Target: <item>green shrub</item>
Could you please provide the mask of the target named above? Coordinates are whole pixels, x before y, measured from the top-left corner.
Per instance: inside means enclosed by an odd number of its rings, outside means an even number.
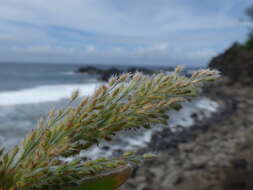
[[[253,50],[253,34],[251,33],[248,38],[248,39],[245,44],[246,49],[251,50]]]
[[[132,152],[128,152],[116,158],[101,158],[88,161],[84,161],[77,157],[81,150],[88,149],[104,140],[110,141],[118,131],[142,128],[148,128],[157,124],[162,124],[167,125],[168,119],[167,111],[170,109],[176,109],[180,108],[180,103],[186,101],[190,100],[198,95],[200,87],[206,82],[216,79],[218,75],[217,71],[203,70],[197,71],[189,78],[180,75],[181,68],[178,67],[173,74],[169,75],[162,73],[150,76],[146,76],[140,73],[132,74],[124,74],[118,77],[112,77],[108,83],[99,87],[92,96],[83,98],[78,106],[73,106],[73,102],[78,98],[78,92],[74,93],[68,105],[64,109],[51,111],[47,117],[39,121],[37,127],[29,133],[23,141],[11,150],[6,152],[2,150],[0,154],[0,190],[42,190],[51,189],[94,190],[98,189],[109,190],[115,189],[125,181],[130,176],[132,163],[141,163],[143,159],[148,159],[154,156],[152,154],[140,155],[136,155]],[[73,160],[69,162],[63,160],[64,157],[73,157]]]

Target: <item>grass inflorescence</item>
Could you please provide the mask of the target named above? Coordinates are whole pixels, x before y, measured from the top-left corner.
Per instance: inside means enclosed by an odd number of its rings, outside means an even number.
[[[99,158],[94,160],[84,161],[77,157],[80,151],[91,148],[94,145],[98,144],[103,140],[110,141],[117,132],[124,130],[128,130],[142,128],[149,128],[158,124],[162,124],[167,125],[169,118],[167,111],[170,109],[179,109],[182,102],[190,100],[198,95],[200,87],[206,82],[216,79],[219,75],[216,71],[206,70],[200,70],[196,72],[189,78],[180,75],[181,68],[177,67],[173,74],[160,73],[151,76],[147,76],[140,73],[131,74],[127,73],[117,77],[112,77],[108,83],[100,86],[91,96],[83,98],[79,105],[74,106],[73,102],[79,97],[78,92],[75,92],[71,98],[69,104],[64,109],[51,111],[47,118],[40,120],[36,128],[29,133],[21,143],[8,152],[0,151],[0,190],[33,190],[74,187],[79,185],[84,178],[97,175],[106,171],[126,165],[130,162],[137,162],[154,156],[151,154],[146,154],[141,156],[137,156],[132,152],[128,152],[116,158]],[[71,162],[64,161],[63,157],[75,157]]]

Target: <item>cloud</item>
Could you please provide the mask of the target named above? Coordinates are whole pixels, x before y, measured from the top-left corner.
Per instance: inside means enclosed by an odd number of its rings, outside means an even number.
[[[1,35],[0,33],[0,41],[13,40],[13,36],[8,34],[3,34]]]
[[[162,63],[168,61],[176,63],[184,60],[193,64],[204,64],[214,55],[236,40],[243,41],[247,32],[247,28],[244,23],[239,21],[243,14],[244,9],[251,3],[251,0],[216,0],[210,1],[204,0],[130,0],[126,1],[110,0],[103,1],[95,0],[56,0],[52,1],[46,0],[27,0],[23,1],[15,0],[1,1],[0,14],[0,52],[2,60],[12,59],[15,60],[32,60],[36,61],[52,59],[62,61],[77,61],[90,60],[96,62],[122,62],[122,60],[137,62],[156,61]],[[43,58],[49,54],[50,58]]]
[[[96,48],[93,46],[88,46],[85,48],[85,52],[89,54],[92,54],[96,52]]]
[[[168,44],[164,42],[162,43],[158,43],[154,44],[144,47],[138,47],[132,51],[133,55],[138,56],[149,56],[166,54],[170,53],[168,51]]]

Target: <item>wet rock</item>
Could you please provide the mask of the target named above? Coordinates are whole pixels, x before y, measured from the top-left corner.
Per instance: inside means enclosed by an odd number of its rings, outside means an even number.
[[[238,159],[240,160],[234,160],[232,163],[235,169],[241,169],[246,170],[248,166],[248,164],[247,160],[243,159]]]
[[[84,67],[80,67],[76,72],[76,73],[89,74],[102,74],[103,72],[103,70],[96,67],[91,66],[88,66]]]
[[[110,150],[110,146],[104,146],[100,149],[107,151]]]
[[[131,73],[140,72],[144,74],[148,74],[147,75],[155,73],[154,72],[154,70],[147,69],[147,68],[136,67],[132,67],[128,69],[127,72]]]
[[[149,75],[154,73],[157,70],[146,69],[148,68],[136,67],[132,67],[126,70],[121,69],[114,67],[113,67],[106,69],[102,69],[92,66],[85,66],[87,67],[82,67],[77,70],[76,73],[87,74],[94,74],[99,75],[99,79],[103,81],[107,81],[113,76],[117,76],[123,73],[128,72],[130,73],[141,72],[141,73]]]
[[[118,69],[114,67],[110,68],[108,70],[104,70],[104,71],[101,75],[100,79],[103,81],[107,81],[113,76],[117,76],[123,73],[123,71]]]

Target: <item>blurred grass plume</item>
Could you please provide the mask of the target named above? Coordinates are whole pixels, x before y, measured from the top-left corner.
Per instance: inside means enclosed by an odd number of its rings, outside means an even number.
[[[117,77],[112,77],[108,83],[103,85],[96,89],[92,96],[82,98],[80,104],[76,106],[73,104],[79,96],[78,92],[73,93],[68,104],[64,109],[56,110],[52,110],[47,117],[40,120],[36,128],[32,130],[20,144],[8,151],[0,150],[0,190],[28,190],[63,189],[81,189],[96,189],[95,186],[99,184],[97,177],[102,176],[106,173],[126,167],[123,172],[123,176],[128,177],[130,172],[129,164],[134,163],[141,163],[143,159],[148,159],[155,156],[151,154],[137,155],[133,152],[127,152],[118,157],[112,158],[100,158],[93,160],[84,161],[78,157],[80,151],[88,149],[95,145],[99,144],[103,140],[110,141],[117,132],[124,130],[129,130],[141,128],[149,128],[158,124],[167,125],[169,118],[167,111],[170,109],[180,109],[182,102],[190,100],[199,95],[199,89],[206,82],[214,80],[219,77],[219,73],[208,69],[196,71],[190,78],[180,75],[182,68],[177,67],[173,74],[160,73],[151,76],[147,76],[140,73],[131,74],[127,73]],[[85,183],[91,179],[96,179],[94,188],[89,188]],[[125,178],[119,178],[116,180],[118,185],[112,186],[112,190],[124,182]],[[63,157],[73,157],[72,161],[65,161]]]

